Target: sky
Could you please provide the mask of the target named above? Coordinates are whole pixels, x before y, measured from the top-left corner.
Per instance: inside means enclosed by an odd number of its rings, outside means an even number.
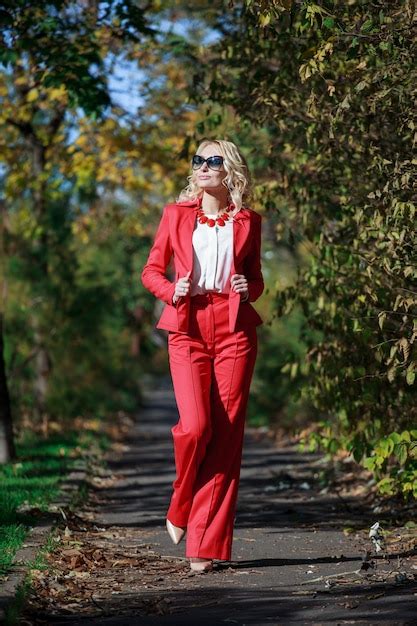
[[[108,83],[109,89],[113,103],[120,106],[131,115],[137,114],[137,108],[145,104],[141,95],[141,84],[146,75],[145,71],[140,69],[135,62],[128,61],[121,59],[115,66],[113,73],[109,76]],[[188,19],[177,20],[173,21],[164,19],[153,25],[165,33],[187,36],[189,29],[196,25],[196,21]],[[202,45],[207,45],[218,40],[221,35],[216,31],[212,29],[207,31],[202,41]]]

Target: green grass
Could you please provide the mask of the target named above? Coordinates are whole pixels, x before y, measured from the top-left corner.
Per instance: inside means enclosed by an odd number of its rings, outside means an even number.
[[[31,433],[27,434],[22,441],[16,443],[18,461],[0,466],[0,581],[12,564],[16,552],[24,541],[30,527],[36,525],[36,517],[29,511],[19,511],[19,506],[35,507],[47,512],[49,503],[58,497],[60,490],[60,483],[70,471],[80,464],[80,460],[93,443],[104,449],[108,444],[106,436],[90,431],[77,432],[73,431],[54,435],[45,440]]]
[[[55,528],[52,529],[45,539],[44,545],[39,549],[33,560],[27,562],[27,570],[24,578],[16,590],[14,599],[9,603],[5,610],[5,626],[17,626],[21,621],[21,614],[27,598],[31,592],[33,575],[32,570],[47,570],[50,566],[47,557],[48,553],[52,551],[56,546],[56,542],[60,540]]]

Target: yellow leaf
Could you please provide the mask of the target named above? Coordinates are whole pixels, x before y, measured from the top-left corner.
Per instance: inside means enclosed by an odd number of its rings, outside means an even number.
[[[39,97],[39,90],[35,88],[34,88],[30,90],[27,95],[27,100],[28,102],[32,102],[38,99]]]

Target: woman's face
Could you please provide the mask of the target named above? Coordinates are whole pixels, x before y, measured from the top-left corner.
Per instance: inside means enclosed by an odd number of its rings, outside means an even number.
[[[207,162],[204,162],[202,166],[199,169],[194,171],[194,176],[197,184],[200,188],[210,190],[220,189],[227,191],[226,187],[221,183],[226,174],[224,163],[219,171],[208,168]],[[219,148],[216,144],[208,144],[199,153],[203,158],[207,158],[211,156],[221,156]]]

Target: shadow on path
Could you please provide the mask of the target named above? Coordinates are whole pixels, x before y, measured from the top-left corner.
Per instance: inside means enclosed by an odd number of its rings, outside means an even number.
[[[173,546],[165,529],[165,518],[175,474],[171,429],[178,417],[170,380],[162,378],[152,392],[148,392],[134,428],[126,440],[123,452],[109,454],[108,465],[114,480],[108,485],[94,487],[89,506],[79,514],[95,522],[94,532],[84,536],[74,528],[73,537],[90,541],[108,554],[123,549],[125,569],[112,578],[104,567],[85,576],[85,590],[95,576],[96,589],[79,601],[79,611],[73,606],[51,615],[46,608],[27,611],[28,623],[69,624],[213,625],[218,624],[283,624],[290,622],[313,624],[365,624],[372,623],[415,624],[417,582],[392,576],[400,559],[416,553],[412,550],[392,551],[390,561],[374,554],[363,567],[363,557],[372,547],[366,536],[370,525],[384,519],[359,499],[342,499],[336,494],[323,493],[316,480],[322,459],[320,455],[301,453],[290,447],[278,449],[255,429],[246,428],[233,547],[233,561],[215,563],[215,571],[204,574],[191,573],[184,555],[184,542]],[[345,527],[362,531],[345,535]]]

